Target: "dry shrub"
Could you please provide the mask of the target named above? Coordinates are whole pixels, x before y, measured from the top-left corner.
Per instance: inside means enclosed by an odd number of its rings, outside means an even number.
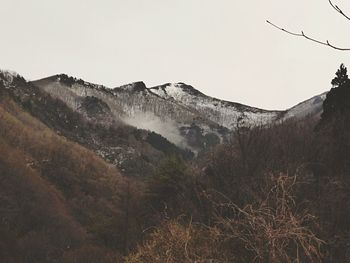
[[[164,223],[151,234],[148,240],[126,259],[126,263],[181,262],[249,262],[269,263],[290,262],[322,262],[321,246],[323,242],[313,233],[312,228],[316,226],[316,218],[294,202],[293,192],[297,184],[297,177],[280,176],[271,176],[268,180],[264,198],[242,208],[227,199],[221,198],[221,202],[213,201],[214,194],[208,195],[216,208],[213,217],[217,220],[210,226],[190,223],[188,224],[180,223],[180,220],[168,221]]]
[[[293,191],[297,183],[297,177],[280,176],[271,176],[270,181],[272,185],[265,199],[253,204],[248,205],[243,208],[239,207],[232,202],[218,204],[220,211],[217,216],[217,224],[215,227],[220,234],[222,239],[239,253],[240,262],[321,262],[322,257],[320,248],[323,242],[312,232],[311,227],[316,225],[316,218],[309,213],[306,209],[302,209],[296,205],[293,196]]]
[[[162,263],[166,262],[171,263],[176,263],[180,262],[187,263],[191,262],[202,263],[209,262],[213,263],[230,262],[221,249],[219,237],[218,233],[202,225],[189,223],[185,225],[178,222],[178,220],[173,220],[164,223],[153,232],[145,243],[141,246],[139,246],[136,252],[129,255],[124,262],[129,263]]]

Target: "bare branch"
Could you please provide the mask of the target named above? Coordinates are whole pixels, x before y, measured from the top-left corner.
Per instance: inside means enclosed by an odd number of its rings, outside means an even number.
[[[345,14],[337,5],[333,4],[334,3],[330,0],[328,0],[330,5],[339,13],[347,19],[350,20],[350,17]]]
[[[345,51],[350,51],[350,48],[343,48],[336,46],[332,44],[327,40],[325,41],[321,41],[306,35],[302,30],[301,33],[297,33],[289,31],[283,28],[278,26],[267,20],[266,21],[267,23],[280,30],[288,34],[299,37],[302,37],[310,41],[323,45],[327,46],[336,50]]]

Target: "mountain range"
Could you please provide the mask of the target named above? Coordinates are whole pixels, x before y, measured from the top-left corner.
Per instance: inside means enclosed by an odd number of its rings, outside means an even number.
[[[327,93],[323,93],[284,111],[277,111],[265,110],[233,102],[221,100],[208,96],[191,86],[183,83],[170,83],[153,87],[148,87],[142,82],[137,82],[114,88],[108,88],[104,86],[90,83],[64,74],[56,75],[34,81],[27,81],[16,73],[2,71],[0,75],[0,87],[34,116],[51,128],[57,133],[74,141],[94,151],[102,158],[118,167],[127,174],[138,175],[141,171],[145,174],[151,173],[155,163],[161,158],[176,153],[180,154],[186,159],[198,154],[221,142],[226,141],[230,138],[232,132],[240,125],[265,125],[288,120],[294,118],[302,118],[309,115],[318,117],[322,111],[322,105]]]

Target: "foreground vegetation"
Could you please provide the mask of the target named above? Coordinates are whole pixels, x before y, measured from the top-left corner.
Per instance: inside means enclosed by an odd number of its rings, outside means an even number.
[[[247,127],[243,121],[239,123],[230,141],[214,148],[191,163],[183,161],[181,157],[173,156],[160,163],[153,175],[148,177],[123,177],[117,169],[101,159],[93,152],[63,137],[31,115],[6,92],[0,94],[0,255],[3,262],[102,262],[152,263],[156,262],[350,262],[350,162],[348,158],[350,151],[350,84],[345,67],[341,67],[332,83],[335,87],[328,93],[321,119],[314,116],[301,120],[290,121],[269,126]]]
[[[348,157],[350,153],[350,84],[345,67],[341,66],[332,82],[333,88],[327,95],[321,120],[316,117],[307,118],[302,121],[290,121],[267,127],[246,127],[243,123],[238,125],[234,135],[229,143],[217,147],[186,170],[173,172],[172,175],[162,172],[168,178],[172,179],[170,183],[164,178],[148,184],[149,194],[158,193],[157,198],[151,199],[153,207],[158,207],[157,212],[162,215],[160,220],[152,225],[158,225],[138,247],[127,258],[127,262],[349,262],[350,221],[350,208],[349,204],[350,192],[350,163]],[[158,200],[168,200],[161,206]],[[176,190],[169,192],[169,187]],[[172,171],[169,167],[165,171]]]

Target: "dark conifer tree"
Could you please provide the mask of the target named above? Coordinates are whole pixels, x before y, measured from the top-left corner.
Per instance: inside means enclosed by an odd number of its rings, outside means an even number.
[[[347,68],[342,64],[336,73],[336,77],[332,81],[333,88],[328,93],[323,105],[323,111],[320,122],[317,127],[319,134],[323,141],[322,146],[324,153],[325,162],[328,162],[332,170],[342,173],[350,169],[350,163],[348,160],[348,154],[350,151],[350,81],[347,74]]]
[[[338,69],[336,73],[336,77],[332,80],[331,84],[335,87],[343,86],[344,85],[348,83],[349,79],[347,73],[347,69],[343,63],[340,65],[340,69]]]
[[[334,86],[327,95],[326,99],[323,104],[323,110],[322,119],[321,123],[325,122],[327,119],[335,117],[335,115],[341,114],[350,113],[350,82],[347,73],[347,68],[342,64],[336,73],[336,77],[330,83]]]

